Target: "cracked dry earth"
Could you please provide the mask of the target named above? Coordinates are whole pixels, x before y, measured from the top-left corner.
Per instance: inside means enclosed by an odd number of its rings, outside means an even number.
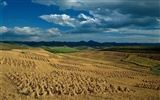
[[[98,61],[94,62],[94,59],[91,63],[91,58],[89,61],[84,58],[78,59],[72,56],[71,60],[69,56],[67,59],[68,54],[58,55],[60,54],[52,54],[46,51],[39,49],[41,50],[24,50],[0,51],[0,100],[37,100],[35,99],[42,100],[160,100],[160,77],[152,74],[144,73],[126,69],[122,67],[115,67],[114,64],[112,65],[113,62],[106,63],[98,63]]]

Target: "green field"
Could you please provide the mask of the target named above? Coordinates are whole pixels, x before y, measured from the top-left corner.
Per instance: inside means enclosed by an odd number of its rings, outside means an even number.
[[[74,48],[66,47],[49,47],[51,48],[46,48],[47,51],[54,53],[68,53],[78,52],[82,51]]]
[[[95,50],[95,48],[87,46],[75,46],[77,47],[72,47],[79,50]]]

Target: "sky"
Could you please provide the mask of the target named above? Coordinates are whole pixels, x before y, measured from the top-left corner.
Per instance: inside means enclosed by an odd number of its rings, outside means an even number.
[[[91,40],[101,42],[118,42],[122,43],[126,42],[135,43],[160,43],[160,0],[0,0],[0,40],[3,41],[76,41],[87,41]]]

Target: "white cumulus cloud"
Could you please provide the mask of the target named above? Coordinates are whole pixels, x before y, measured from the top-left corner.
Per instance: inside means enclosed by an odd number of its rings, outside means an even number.
[[[88,11],[94,18],[101,20],[101,22],[107,23],[107,25],[103,25],[103,27],[110,27],[108,28],[115,27],[113,28],[117,27],[117,28],[121,27],[132,26],[133,25],[142,27],[145,26],[149,26],[149,25],[153,26],[154,25],[152,24],[157,25],[157,23],[155,19],[155,17],[159,17],[159,0],[148,0],[150,1],[144,0],[131,0],[128,2],[125,1],[127,0],[44,0],[32,0],[33,3],[36,3],[50,6],[52,5],[56,5],[60,7],[61,9],[65,10],[67,9],[82,10]],[[142,21],[137,18],[140,18],[148,21]],[[85,21],[80,23],[82,23],[82,24],[87,22]],[[147,19],[147,17],[148,17],[150,18]],[[65,23],[60,23],[63,24]],[[73,24],[72,26],[74,26]],[[101,27],[100,25],[99,27]]]
[[[58,29],[59,28],[49,28],[51,29],[47,29],[46,32],[47,32],[49,36],[57,36],[55,35],[59,36],[57,35],[61,36],[61,34]]]
[[[90,24],[97,23],[98,25],[99,21],[98,19],[92,18],[83,14],[84,13],[82,13],[78,15],[78,17],[80,21],[79,23],[82,25],[83,24]]]
[[[39,28],[35,28],[25,27],[19,28],[21,27],[15,27],[11,30],[16,34],[22,35],[20,34],[24,35],[22,34],[28,35],[32,35],[36,34],[37,35],[41,33],[41,30]]]
[[[40,16],[40,18],[47,21],[48,22],[50,22],[64,26],[68,26],[75,27],[75,19],[70,17],[69,15],[64,14],[60,15],[56,14],[53,14],[49,15],[44,15]]]
[[[56,28],[51,28],[43,30],[44,29],[37,28],[33,28],[25,26],[26,27],[20,27],[8,28],[4,26],[1,26],[0,29],[1,30],[0,33],[2,38],[0,39],[5,40],[13,40],[14,42],[14,39],[19,40],[23,40],[27,41],[29,40],[34,41],[45,40],[49,38],[52,39],[54,37],[61,36],[61,35],[60,31]]]
[[[59,15],[57,14],[43,15],[40,16],[39,18],[40,18],[47,21],[48,22],[49,22],[63,26],[69,26],[75,28],[80,28],[84,27],[87,28],[93,26],[95,25],[93,24],[100,24],[100,22],[97,18],[93,18],[82,13],[77,16],[78,17],[72,18],[71,16],[64,14]]]
[[[0,34],[2,34],[8,32],[9,30],[7,27],[3,26],[1,27],[0,28]]]

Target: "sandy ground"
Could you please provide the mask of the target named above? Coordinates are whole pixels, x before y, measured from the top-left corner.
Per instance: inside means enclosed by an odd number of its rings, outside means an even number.
[[[41,49],[35,49],[37,50],[31,49],[33,50],[20,50],[4,51],[0,51],[0,100],[37,100],[35,99],[42,100],[160,100],[160,77],[153,74],[148,73],[143,69],[140,71],[136,71],[140,69],[138,66],[135,71],[136,65],[125,63],[114,62],[111,60],[101,60],[100,58],[94,59],[87,58],[82,56],[77,56],[75,52],[75,54],[52,54],[48,52]],[[103,58],[104,53],[100,54]]]

